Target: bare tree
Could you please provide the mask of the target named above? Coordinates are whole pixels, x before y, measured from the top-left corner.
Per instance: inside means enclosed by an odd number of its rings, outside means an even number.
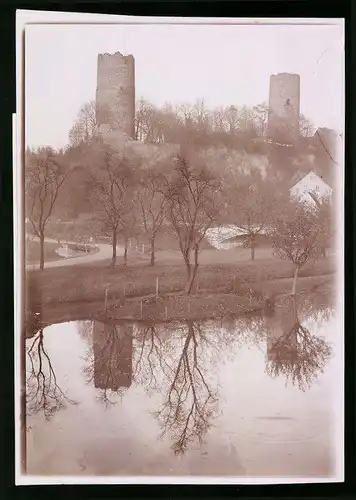
[[[293,384],[298,384],[299,388],[303,391],[310,387],[317,377],[318,373],[323,371],[324,367],[331,355],[331,347],[324,339],[311,334],[309,330],[301,324],[298,317],[296,301],[294,296],[290,305],[292,314],[294,318],[293,326],[285,331],[271,346],[268,353],[267,372],[270,376],[276,377],[282,375],[291,380]]]
[[[278,215],[270,231],[274,253],[278,258],[291,261],[295,265],[295,270],[292,289],[292,296],[296,294],[296,284],[299,271],[308,261],[319,259],[322,252],[322,237],[321,239],[322,228],[315,213],[305,204],[301,202],[292,202],[290,201]]]
[[[118,235],[122,237],[124,242],[124,266],[127,266],[128,254],[128,246],[130,238],[136,237],[139,232],[138,224],[137,203],[137,196],[135,196],[134,189],[131,189],[132,195],[131,199],[127,201],[126,209],[125,211],[120,219],[118,231]]]
[[[238,126],[239,131],[244,133],[248,137],[256,137],[256,125],[254,113],[254,109],[250,108],[247,106],[242,106],[238,111],[238,116],[237,120]]]
[[[49,355],[44,346],[44,334],[42,328],[31,340],[31,345],[26,349],[28,364],[27,362],[26,393],[26,397],[27,415],[35,414],[42,411],[47,420],[51,418],[55,412],[63,408],[68,404],[77,404],[74,400],[70,399],[60,387]]]
[[[192,108],[192,118],[198,132],[208,132],[210,128],[211,122],[211,113],[206,107],[204,99],[197,99]]]
[[[199,99],[192,103],[183,103],[175,107],[167,104],[161,109],[144,99],[140,99],[137,104],[136,121],[136,139],[146,142],[165,142],[180,143],[183,134],[195,138],[195,143],[208,144],[217,140],[234,148],[238,145],[242,148],[248,146],[248,142],[258,137],[263,137],[267,135],[268,114],[268,105],[264,102],[252,107],[248,106],[238,106],[232,105],[215,109],[209,109],[205,104],[203,99]],[[300,134],[304,137],[311,137],[314,133],[315,129],[308,119],[301,115],[300,120]]]
[[[200,442],[210,427],[210,421],[215,415],[218,401],[217,392],[209,387],[207,378],[204,374],[201,365],[201,356],[204,345],[204,331],[191,322],[187,322],[187,328],[181,352],[173,371],[167,372],[170,380],[164,403],[160,409],[153,414],[159,421],[162,428],[161,436],[169,433],[174,441],[172,447],[175,454],[182,454],[186,452],[189,445],[197,438]]]
[[[233,175],[226,189],[227,193],[227,205],[226,209],[228,222],[236,227],[237,230],[242,231],[246,239],[244,244],[251,249],[251,260],[255,259],[255,250],[260,236],[266,236],[269,226],[273,219],[273,215],[276,201],[273,196],[273,191],[270,185],[263,182],[257,175],[241,176]]]
[[[25,179],[26,214],[31,224],[35,234],[39,238],[40,246],[40,269],[44,270],[44,253],[45,231],[46,227],[53,212],[61,187],[69,175],[70,169],[65,167],[62,156],[56,154],[53,149],[46,147],[30,153],[26,154]]]
[[[141,98],[137,103],[135,121],[135,138],[138,140],[151,143],[162,142],[163,136],[163,112],[145,99]]]
[[[108,147],[104,147],[99,152],[92,160],[94,162],[94,166],[91,170],[90,180],[92,197],[97,206],[96,213],[97,220],[103,229],[111,236],[112,242],[112,266],[116,266],[117,248],[117,242],[119,230],[123,227],[130,211],[132,207],[132,200],[134,181],[133,167],[130,160],[123,154],[117,154]]]
[[[229,133],[235,133],[239,126],[239,111],[237,107],[233,105],[230,105],[226,110],[226,115],[229,126]]]
[[[308,137],[312,137],[314,134],[316,129],[315,128],[311,121],[306,118],[303,114],[301,114],[299,120],[299,126],[300,134],[301,136],[306,138]]]
[[[266,102],[254,106],[253,111],[253,118],[257,135],[263,137],[267,135],[268,121],[268,106]]]
[[[155,243],[156,237],[159,232],[166,217],[168,202],[166,195],[166,190],[167,182],[163,173],[158,170],[156,166],[153,168],[142,170],[140,176],[140,182],[137,194],[138,203],[140,215],[144,230],[151,246],[151,252],[150,263],[152,267],[155,263]]]
[[[69,132],[69,142],[72,147],[78,146],[83,142],[87,142],[94,137],[98,136],[99,132],[99,128],[97,118],[98,115],[95,101],[90,101],[83,104],[78,114],[75,122]]]
[[[229,129],[228,114],[226,108],[222,107],[218,107],[211,112],[212,126],[214,131],[217,132],[222,133],[226,133]]]
[[[217,218],[220,187],[220,181],[213,176],[204,165],[193,164],[193,160],[179,155],[176,159],[176,166],[167,195],[168,203],[168,216],[177,237],[186,268],[187,280],[186,293],[190,294],[197,274],[199,263],[199,255],[202,243],[207,231]]]
[[[162,330],[158,325],[153,326],[143,326],[138,332],[135,338],[137,346],[137,354],[133,372],[135,381],[143,385],[149,393],[161,392],[166,379],[170,380],[174,372],[174,368],[172,363],[174,348],[170,342],[166,342],[161,338]],[[169,332],[169,325],[165,325],[164,329],[165,335],[168,331],[172,336],[175,332]]]

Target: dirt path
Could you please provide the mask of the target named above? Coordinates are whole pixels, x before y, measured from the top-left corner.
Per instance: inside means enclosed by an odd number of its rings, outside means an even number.
[[[111,245],[99,243],[95,245],[99,250],[96,252],[81,256],[75,256],[61,259],[57,261],[45,262],[45,269],[56,267],[60,267],[67,266],[85,264],[110,259],[112,256],[112,249]],[[26,270],[34,270],[39,269],[39,262],[34,264],[26,264]],[[118,257],[123,255],[123,249],[118,246],[117,249],[117,255]],[[45,239],[46,242],[57,243],[57,240],[50,238]],[[68,241],[67,244],[76,244],[77,242]],[[34,237],[31,237],[32,240],[38,240]]]

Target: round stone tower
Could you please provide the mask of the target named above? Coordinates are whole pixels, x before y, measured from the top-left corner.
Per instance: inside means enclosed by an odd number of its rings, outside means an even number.
[[[281,73],[276,75],[271,75],[270,79],[269,100],[268,123],[268,134],[269,138],[277,142],[282,143],[294,144],[298,140],[299,134],[300,100],[300,76],[297,74]]]
[[[125,133],[130,137],[134,137],[135,129],[134,123],[135,115],[135,72],[134,59],[132,55],[124,56],[119,51],[114,54],[99,54],[97,65],[97,85],[96,96],[97,118],[100,128],[103,132],[112,131]]]

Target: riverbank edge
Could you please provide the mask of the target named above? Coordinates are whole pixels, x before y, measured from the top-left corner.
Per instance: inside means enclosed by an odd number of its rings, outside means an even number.
[[[233,317],[260,312],[274,305],[267,302],[266,300],[272,287],[275,299],[281,296],[290,294],[293,278],[282,278],[253,284],[258,293],[254,295],[238,295],[234,293],[215,293],[203,290],[196,294],[185,295],[181,292],[169,293],[157,297],[153,295],[129,298],[123,301],[115,299],[108,300],[106,306],[103,300],[83,301],[75,301],[62,303],[38,305],[33,310],[29,309],[26,314],[25,335],[29,339],[36,331],[49,325],[73,321],[90,320],[95,320],[108,323],[121,321],[147,324],[154,323],[171,323],[186,320],[196,321],[220,319],[227,317]],[[297,283],[297,294],[316,292],[323,288],[334,289],[336,273],[320,275],[300,277]]]

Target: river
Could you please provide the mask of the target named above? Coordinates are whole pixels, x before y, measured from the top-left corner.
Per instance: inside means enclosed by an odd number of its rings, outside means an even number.
[[[76,321],[48,326],[26,341],[26,386],[27,396],[26,443],[27,474],[44,476],[231,476],[237,478],[291,478],[296,479],[335,478],[338,469],[337,454],[341,426],[339,401],[342,388],[340,377],[335,376],[342,365],[340,345],[342,332],[328,294],[320,294],[312,298],[305,296],[294,302],[289,299],[281,300],[274,311],[257,315],[225,319],[220,322],[193,322],[153,325],[88,321]]]

